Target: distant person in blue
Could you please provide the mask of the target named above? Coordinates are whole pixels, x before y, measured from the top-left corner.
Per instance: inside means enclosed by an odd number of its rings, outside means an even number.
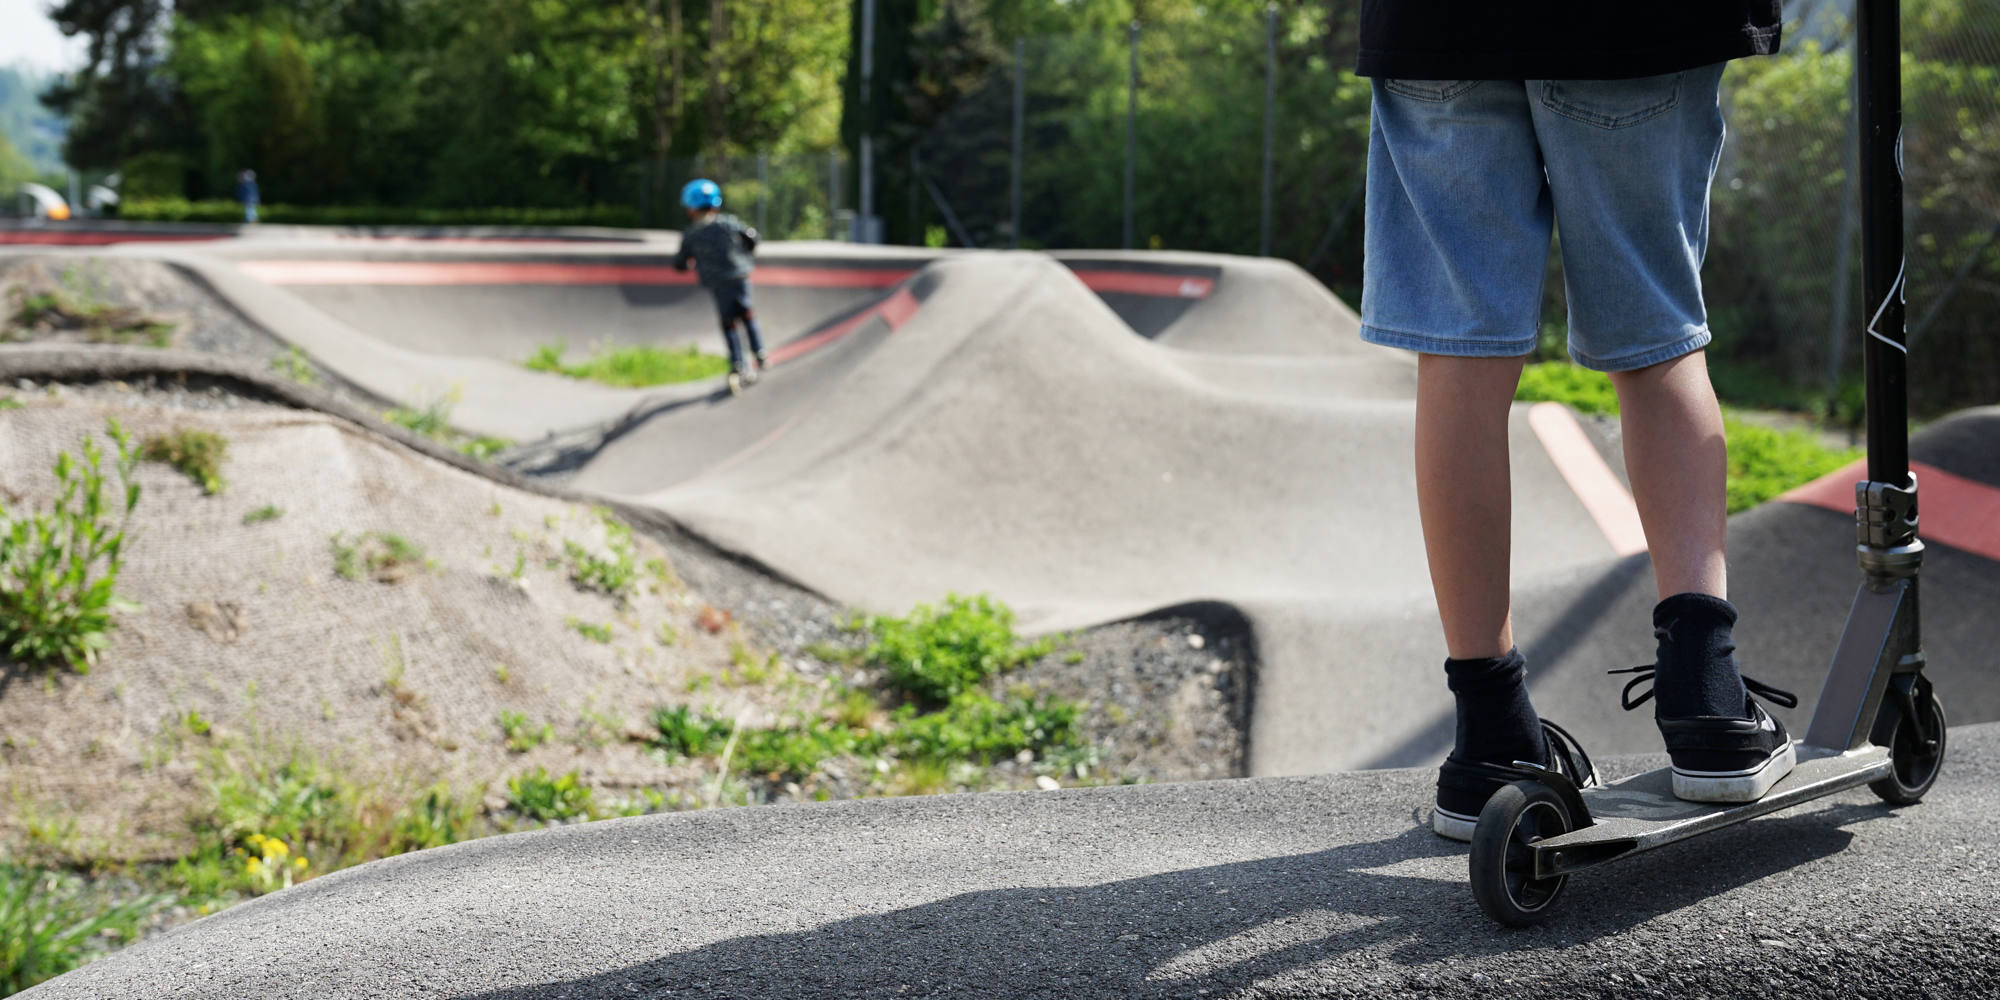
[[[729,388],[733,395],[755,381],[767,363],[751,301],[750,276],[754,269],[753,254],[759,235],[735,216],[721,212],[722,191],[714,181],[698,178],[685,185],[680,198],[691,219],[672,264],[684,273],[692,259],[701,283],[714,297],[730,361]],[[735,330],[740,323],[748,339],[750,354],[747,360]]]
[[[259,190],[254,170],[244,169],[238,175],[235,191],[237,200],[243,205],[245,223],[258,223],[258,207],[260,199]]]

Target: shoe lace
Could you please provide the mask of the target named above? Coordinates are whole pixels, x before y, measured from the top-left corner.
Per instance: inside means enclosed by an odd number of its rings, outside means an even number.
[[[1589,787],[1598,783],[1598,776],[1592,760],[1576,738],[1557,724],[1544,719],[1541,723],[1553,765],[1559,762],[1555,759],[1560,756],[1563,769],[1579,787]]]
[[[1652,686],[1656,672],[1656,664],[1646,664],[1627,668],[1607,670],[1607,674],[1634,674],[1633,679],[1627,682],[1621,694],[1621,704],[1624,710],[1631,711],[1654,697]],[[1785,708],[1796,708],[1800,700],[1795,694],[1764,683],[1743,674],[1741,679],[1747,691]],[[1634,689],[1646,684],[1646,689],[1634,696]]]

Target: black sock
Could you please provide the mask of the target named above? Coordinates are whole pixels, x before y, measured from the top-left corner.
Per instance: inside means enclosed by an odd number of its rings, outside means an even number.
[[[1727,600],[1704,594],[1683,592],[1659,602],[1652,615],[1658,641],[1654,685],[1658,716],[1671,718],[1703,716],[1745,718],[1747,697],[1740,677],[1732,631],[1739,613]]]
[[[1489,763],[1509,763],[1519,760],[1546,765],[1546,751],[1538,717],[1530,701],[1525,682],[1525,659],[1516,648],[1499,658],[1447,659],[1445,665],[1449,689],[1454,693],[1457,707],[1457,727],[1454,757]]]

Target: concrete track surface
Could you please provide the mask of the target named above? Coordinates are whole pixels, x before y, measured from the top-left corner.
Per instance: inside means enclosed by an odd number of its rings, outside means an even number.
[[[1271,775],[1432,762],[1453,736],[1410,470],[1415,368],[1408,356],[1359,343],[1354,315],[1309,277],[1285,263],[1182,253],[943,253],[815,243],[769,245],[761,252],[757,294],[776,364],[761,385],[733,399],[716,382],[630,391],[523,370],[516,361],[574,327],[572,342],[714,342],[708,296],[669,266],[671,233],[584,240],[360,238],[276,229],[218,242],[118,248],[171,261],[248,317],[368,392],[417,406],[452,395],[460,429],[516,439],[586,492],[654,507],[711,541],[845,603],[892,611],[951,592],[990,592],[1012,603],[1032,628],[1061,630],[1183,607],[1228,608],[1249,621],[1259,660],[1249,738],[1252,773]],[[1611,435],[1583,433],[1567,415],[1517,407],[1512,418],[1516,613],[1539,707],[1602,752],[1645,752],[1658,746],[1649,720],[1616,709],[1618,682],[1600,671],[1650,660],[1653,591]],[[1747,671],[1804,697],[1787,722],[1802,730],[1856,583],[1850,518],[1834,504],[1773,503],[1731,521],[1732,594],[1746,615],[1737,633]],[[1926,532],[1951,520],[1975,526],[1933,546],[1926,571],[1926,640],[1934,675],[1961,720],[2000,720],[1993,649],[2000,638],[2000,542],[1976,528],[2000,517],[2000,410],[1942,421],[1915,440],[1915,458],[1965,484],[1970,501],[1926,492]]]
[[[1987,998],[2000,978],[2000,802],[2000,726],[1955,728],[1946,773],[1923,804],[1891,810],[1862,789],[1573,877],[1552,920],[1531,931],[1505,931],[1479,914],[1465,883],[1465,850],[1417,825],[1434,777],[1428,770],[735,809],[618,820],[459,844],[337,872],[137,945],[23,994],[24,1000],[429,997],[493,1000],[616,998],[1187,997],[1646,997]]]
[[[416,405],[456,392],[455,425],[552,453],[580,491],[657,510],[709,540],[841,601],[890,610],[952,590],[994,592],[1042,629],[1077,627],[1179,607],[1241,614],[1257,647],[1250,768],[1263,776],[1433,763],[1453,736],[1409,470],[1414,372],[1408,357],[1359,344],[1353,315],[1298,270],[1277,263],[1185,254],[925,254],[813,244],[767,247],[758,294],[778,364],[758,388],[732,399],[712,384],[624,391],[525,371],[514,363],[542,342],[696,342],[713,337],[707,299],[663,266],[671,235],[581,240],[344,238],[271,230],[243,238],[111,250],[168,259],[252,320],[375,396]],[[1503,933],[1483,923],[1465,890],[1463,850],[1420,829],[1434,772],[1420,769],[1153,787],[881,801],[647,817],[462,844],[332,874],[141,944],[28,993],[28,997],[1327,996],[1435,995],[1925,997],[1989,995],[2000,975],[1995,813],[2000,729],[1960,726],[1946,777],[1923,806],[1892,812],[1857,792],[1573,879],[1567,912],[1541,931]],[[1618,681],[1599,672],[1650,659],[1650,567],[1633,545],[1614,436],[1523,406],[1509,419],[1515,489],[1516,613],[1538,706],[1602,754],[1657,748],[1649,718],[1616,710]],[[1931,673],[1956,724],[1999,720],[2000,408],[1941,420],[1912,442],[1926,486],[1925,636]],[[1844,473],[1731,521],[1732,592],[1745,614],[1737,636],[1748,673],[1803,695],[1787,723],[1802,731],[1856,582]]]

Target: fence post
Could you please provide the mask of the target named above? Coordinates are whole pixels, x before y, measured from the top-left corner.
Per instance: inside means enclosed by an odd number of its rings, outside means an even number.
[[[1016,38],[1014,48],[1014,77],[1012,151],[1010,205],[1010,246],[1016,250],[1021,246],[1025,84],[1024,51],[1024,39]]]
[[[1136,97],[1138,82],[1138,46],[1140,30],[1139,21],[1133,20],[1128,29],[1129,62],[1128,71],[1128,97],[1124,191],[1122,248],[1132,250],[1134,243],[1134,209],[1136,146]]]
[[[756,166],[759,191],[756,227],[761,234],[768,234],[768,214],[767,210],[769,201],[768,176],[768,152],[757,153]]]
[[[828,186],[827,235],[828,239],[839,239],[838,220],[841,205],[841,173],[839,151],[835,149],[828,152]]]
[[[860,174],[859,209],[860,218],[857,224],[856,242],[873,243],[878,241],[872,229],[875,214],[874,163],[872,135],[875,113],[872,86],[876,0],[864,0],[861,63],[861,84],[860,93],[864,108],[864,126],[859,141]]]
[[[1266,74],[1260,219],[1260,255],[1267,257],[1271,256],[1272,240],[1272,210],[1274,155],[1276,44],[1277,6],[1271,3],[1266,9]]]

